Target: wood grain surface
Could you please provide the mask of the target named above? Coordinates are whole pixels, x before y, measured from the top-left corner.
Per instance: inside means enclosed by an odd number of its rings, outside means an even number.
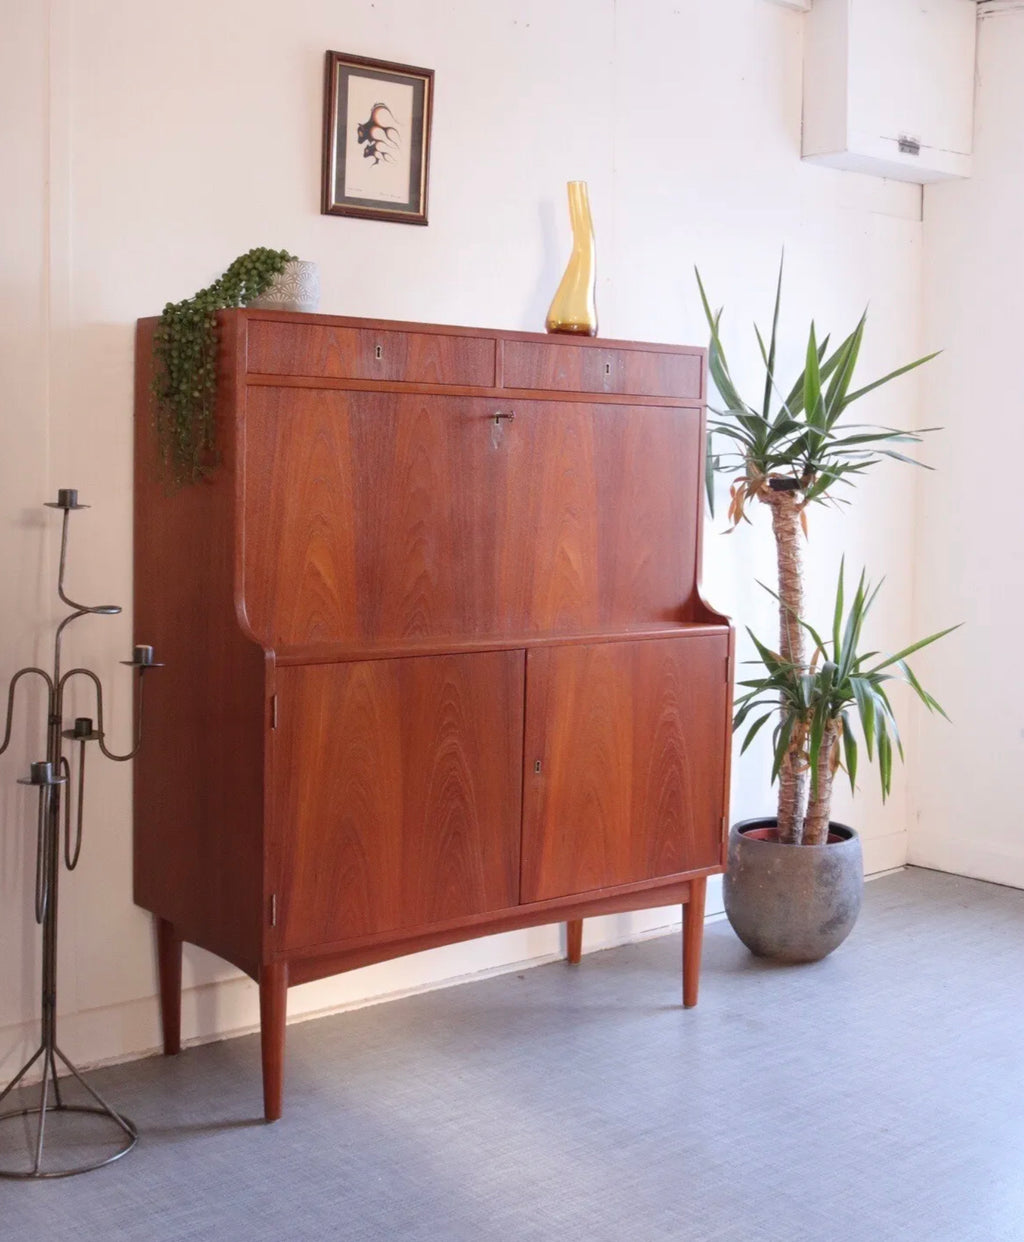
[[[246,410],[244,595],[249,622],[264,641],[286,659],[289,648],[323,644],[452,643],[511,634],[557,634],[691,620],[695,607],[695,539],[700,468],[700,417],[696,411],[532,401],[504,407],[488,400],[391,393],[354,393],[250,387]]]
[[[711,637],[538,649],[528,652],[521,899],[535,901],[719,865],[724,807],[722,724],[727,702],[727,641]]]
[[[564,919],[581,920],[590,916],[613,914],[688,902],[694,878],[691,874],[688,878],[662,877],[655,881],[544,902],[521,904],[504,911],[471,916],[407,933],[390,932],[354,939],[332,946],[318,946],[309,955],[297,951],[287,954],[291,983],[306,982],[395,957],[481,936],[558,922]]]
[[[697,398],[701,395],[702,359],[699,355],[601,347],[582,348],[577,345],[508,341],[504,343],[503,383],[508,388]]]
[[[387,328],[330,326],[298,322],[267,323],[256,320],[249,324],[248,370],[257,373],[386,381],[492,386],[495,382],[496,341],[485,337],[469,337],[426,332],[405,332]]]
[[[440,656],[285,669],[278,678],[279,718],[274,757],[274,831],[280,841],[279,947],[288,950],[378,932],[440,923],[462,915],[501,910],[518,903],[524,652]]]
[[[154,433],[149,388],[153,321],[140,323],[136,380],[134,520],[134,642],[152,645],[164,668],[147,675],[143,746],[134,762],[134,901],[167,920],[176,935],[218,954],[255,976],[263,953],[264,762],[271,666],[266,650],[254,642],[240,622],[235,566],[241,543],[236,504],[238,461],[234,431],[241,348],[236,319],[227,321],[222,337],[218,414],[222,462],[213,479],[175,491],[162,478]]]

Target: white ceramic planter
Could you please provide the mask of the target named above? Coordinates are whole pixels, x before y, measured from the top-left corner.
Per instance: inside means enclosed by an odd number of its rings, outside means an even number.
[[[251,308],[294,311],[311,313],[318,310],[320,301],[320,281],[318,264],[314,261],[292,260],[285,264],[283,271],[275,278],[264,294],[248,303]]]

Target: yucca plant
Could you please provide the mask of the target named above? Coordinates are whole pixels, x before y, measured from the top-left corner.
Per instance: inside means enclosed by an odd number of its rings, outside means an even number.
[[[805,845],[821,845],[827,841],[834,774],[843,766],[854,789],[858,766],[858,730],[870,761],[876,750],[883,802],[890,793],[894,752],[903,758],[903,748],[886,684],[895,681],[908,684],[928,710],[946,715],[939,703],[923,688],[907,662],[908,657],[957,628],[953,626],[919,640],[891,655],[861,650],[863,624],[881,585],[871,587],[863,572],[844,618],[844,567],[841,562],[834,605],[831,640],[824,640],[811,625],[801,619],[797,621],[813,642],[809,663],[795,662],[770,649],[747,628],[765,673],[740,683],[745,692],[737,698],[733,728],[740,729],[756,714],[747,728],[741,754],[769,719],[779,717],[773,731],[773,783],[794,762],[810,774],[809,798],[800,840]]]
[[[883,459],[921,465],[894,446],[920,442],[926,429],[918,432],[846,421],[843,417],[852,403],[937,356],[933,353],[916,359],[861,387],[852,387],[867,322],[866,311],[838,347],[829,352],[830,336],[819,339],[815,323],[810,325],[803,369],[792,384],[780,384],[777,372],[777,342],[783,271],[780,263],[769,342],[758,328],[754,329],[765,375],[760,403],[744,401],[732,379],[720,333],[722,310],[712,311],[699,271],[696,278],[710,331],[709,370],[725,407],[713,410],[708,424],[707,489],[713,513],[713,480],[716,472],[731,476],[729,518],[733,529],[748,518],[754,500],[770,509],[777,560],[780,639],[777,658],[791,668],[808,670],[802,618],[804,611],[802,537],[807,531],[807,507],[813,503],[846,503],[842,490]],[[793,744],[782,757],[779,771],[778,827],[781,841],[800,843],[810,772],[800,747]]]

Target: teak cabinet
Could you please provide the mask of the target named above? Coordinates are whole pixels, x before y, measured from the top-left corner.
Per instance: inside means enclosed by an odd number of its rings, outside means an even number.
[[[196,943],[239,967],[260,983],[265,1116],[280,1116],[287,986],[436,945],[533,924],[567,921],[570,960],[578,961],[583,917],[681,902],[684,906],[683,1003],[696,1003],[706,876],[723,870],[728,773],[732,630],[699,596],[705,373],[702,349],[240,310],[222,313],[218,417],[221,463],[211,479],[174,493],[161,482],[149,401],[154,320],[140,321],[138,336],[135,525],[135,626],[168,665],[147,701],[147,743],[135,765],[135,900],[157,916],[165,1051],[179,1050],[181,942]]]

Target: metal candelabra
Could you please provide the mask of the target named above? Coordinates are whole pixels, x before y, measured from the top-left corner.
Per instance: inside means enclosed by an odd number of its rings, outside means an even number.
[[[14,674],[9,685],[5,733],[0,748],[0,755],[10,746],[17,683],[33,675],[44,683],[46,698],[46,759],[31,763],[29,776],[18,783],[36,787],[38,794],[36,838],[35,917],[42,930],[41,1041],[38,1048],[0,1095],[1,1103],[39,1060],[43,1061],[38,1105],[0,1114],[0,1121],[38,1116],[32,1168],[20,1170],[0,1169],[0,1178],[51,1178],[71,1175],[97,1168],[125,1155],[138,1141],[135,1125],[109,1105],[85,1079],[56,1043],[58,886],[62,852],[64,866],[72,872],[78,864],[82,845],[85,763],[88,745],[95,742],[104,756],[119,763],[132,759],[141,743],[143,674],[156,666],[151,646],[135,646],[132,659],[122,662],[137,672],[135,745],[127,754],[114,754],[105,743],[102,684],[95,673],[83,667],[61,672],[62,638],[67,627],[85,615],[118,615],[122,609],[117,605],[83,606],[67,596],[64,587],[70,513],[89,506],[79,504],[77,489],[59,489],[57,502],[47,502],[47,507],[63,511],[57,595],[72,610],[56,628],[52,674],[37,667],[24,667]],[[52,1112],[89,1113],[107,1118],[118,1127],[118,1150],[100,1160],[71,1167],[43,1167],[46,1118]],[[65,690],[75,677],[92,681],[96,696],[96,719],[77,717],[70,729],[62,730]],[[65,1102],[58,1077],[58,1059],[96,1103],[76,1106]],[[64,742],[78,743],[76,809],[72,831],[72,764],[66,756]],[[63,802],[63,851],[60,843]]]

